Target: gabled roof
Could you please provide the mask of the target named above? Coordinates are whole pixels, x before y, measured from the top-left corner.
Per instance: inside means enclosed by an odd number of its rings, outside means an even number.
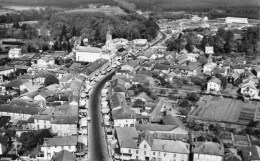
[[[219,85],[221,85],[221,80],[215,77],[212,77],[208,82],[208,83],[213,82]]]
[[[136,130],[141,131],[153,131],[151,132],[158,131],[168,131],[168,132],[173,130],[178,127],[174,125],[168,125],[154,124],[150,123],[146,124],[138,124],[138,123],[135,125],[136,129]]]
[[[76,48],[76,52],[83,52],[96,53],[100,53],[102,50],[100,48],[88,46],[77,46]]]
[[[14,67],[7,65],[3,65],[5,66],[0,66],[0,71],[4,71],[12,69],[14,69]]]
[[[160,70],[169,70],[171,66],[169,65],[165,65],[156,63],[153,68],[153,69]]]
[[[147,93],[143,92],[139,93],[136,97],[137,98],[142,98],[149,102],[152,102],[154,100],[148,96]]]
[[[118,142],[120,146],[120,148],[128,148],[137,149],[139,148],[137,143],[138,135],[137,131],[136,131],[135,127],[116,127],[116,133],[118,140]]]
[[[134,68],[138,66],[139,65],[139,61],[135,60],[132,60],[128,62],[127,61],[127,65],[129,65]]]
[[[67,82],[73,78],[73,75],[71,73],[67,73],[63,75],[63,77],[58,81],[61,82]]]
[[[185,126],[180,119],[175,116],[171,115],[167,115],[163,117],[162,120],[165,125],[173,125],[186,130],[186,127]]]
[[[153,151],[166,152],[173,153],[184,154],[188,154],[190,153],[189,144],[181,141],[167,140],[154,139],[153,142],[153,144],[151,150]]]
[[[37,101],[33,101],[26,99],[19,98],[16,98],[12,99],[12,100],[9,104],[9,105],[18,106],[33,107],[38,107],[39,106],[39,102]]]
[[[39,108],[32,107],[18,106],[10,105],[2,104],[4,105],[0,105],[0,110],[1,112],[16,113],[26,114],[33,115],[38,114],[38,113],[43,111],[43,109]]]
[[[128,108],[124,107],[114,110],[112,110],[112,118],[116,120],[119,119],[136,119],[136,115],[134,111]]]
[[[78,116],[53,116],[54,121],[53,119],[52,124],[77,124],[78,122]]]
[[[57,153],[54,153],[56,154],[52,157],[53,161],[76,161],[76,157],[70,152],[66,150],[63,150]]]
[[[212,142],[196,142],[195,141],[194,146],[195,144],[194,153],[202,154],[213,155],[220,156],[224,156],[224,146],[218,143]]]
[[[152,118],[155,117],[156,117],[160,115],[160,112],[163,107],[164,105],[165,107],[165,100],[162,98],[160,98],[159,102],[157,104],[152,110],[153,111],[149,114]]]
[[[77,144],[77,136],[65,136],[61,137],[47,138],[44,138],[44,142],[43,146],[47,147],[60,146],[76,146]]]

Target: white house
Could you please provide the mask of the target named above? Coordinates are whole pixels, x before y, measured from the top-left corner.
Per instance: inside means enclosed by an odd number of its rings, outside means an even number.
[[[49,57],[45,56],[43,57],[41,57],[38,61],[37,59],[37,64],[40,65],[45,66],[50,65],[54,65],[55,63],[55,61],[53,57]]]
[[[239,23],[248,24],[249,22],[248,23],[248,18],[244,18],[232,17],[226,17],[225,19],[225,23]]]
[[[4,105],[0,105],[0,116],[9,116],[12,118],[10,119],[23,120],[27,120],[31,117],[43,111],[43,109],[38,108],[34,107],[18,106],[14,105],[10,105],[2,104]]]
[[[14,48],[10,49],[8,53],[8,57],[12,59],[13,58],[20,58],[21,56],[21,49],[19,48]]]
[[[256,87],[257,85],[255,81],[250,79],[247,80],[240,84],[241,92],[242,95],[244,96],[251,97],[258,96],[259,91]]]
[[[193,152],[193,161],[223,161],[224,152],[224,148],[221,144],[213,142],[195,142],[193,146],[194,146],[192,150]]]
[[[212,79],[210,79],[207,83],[207,91],[212,92],[216,92],[220,91],[221,85],[221,81],[217,78],[213,76]]]
[[[134,111],[129,109],[125,107],[121,107],[121,108],[114,110],[112,110],[112,117],[114,121],[114,126],[117,127],[134,127],[136,122],[136,115]]]
[[[77,136],[67,136],[65,137],[59,137],[49,138],[45,138],[44,141],[43,145],[41,147],[41,151],[43,152],[44,156],[43,158],[47,160],[50,160],[53,156],[54,154],[59,152],[63,150],[66,150],[72,153],[75,153],[76,151],[77,140]]]
[[[209,74],[210,75],[212,70],[217,66],[217,64],[212,62],[210,62],[206,64],[203,66],[203,71],[205,74]]]
[[[12,73],[13,73],[15,69],[14,68],[14,67],[6,65],[4,66],[0,66],[0,75],[3,75],[7,76]]]
[[[76,55],[76,61],[93,62],[101,58],[102,50],[100,48],[87,46],[88,47],[82,46],[77,46],[75,51],[74,51]]]
[[[69,136],[76,135],[78,131],[77,126],[78,120],[78,116],[52,116],[51,125],[51,131],[59,136]]]
[[[49,115],[40,115],[38,114],[34,116],[34,126],[35,130],[46,129],[50,129],[51,127],[51,116]]]

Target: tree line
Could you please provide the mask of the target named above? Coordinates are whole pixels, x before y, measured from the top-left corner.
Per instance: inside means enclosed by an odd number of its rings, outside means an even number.
[[[178,52],[182,50],[182,49],[186,49],[187,51],[192,52],[195,47],[205,51],[205,46],[209,45],[214,47],[214,52],[216,53],[225,54],[233,52],[243,52],[249,55],[251,55],[260,54],[260,41],[259,28],[257,27],[250,27],[240,33],[242,38],[235,38],[235,36],[234,31],[230,30],[226,30],[222,28],[219,28],[216,34],[217,35],[206,35],[201,39],[198,37],[196,32],[191,31],[184,34],[180,34],[176,39],[176,35],[172,37],[166,41],[167,49],[170,51],[176,51]]]

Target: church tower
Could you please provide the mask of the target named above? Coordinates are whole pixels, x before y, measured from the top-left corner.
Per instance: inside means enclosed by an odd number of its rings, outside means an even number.
[[[112,28],[108,27],[108,30],[106,34],[106,42],[105,47],[107,50],[111,50],[112,53],[115,49],[114,46],[112,39],[111,29]]]

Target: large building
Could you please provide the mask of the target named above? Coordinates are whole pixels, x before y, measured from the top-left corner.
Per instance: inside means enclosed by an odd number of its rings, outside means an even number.
[[[74,52],[75,52],[76,56],[76,61],[93,62],[101,58],[101,54],[102,50],[100,48],[87,46],[88,47],[82,46],[78,46]]]
[[[232,17],[226,17],[225,22],[226,23],[239,23],[248,24],[248,18],[244,18]]]

